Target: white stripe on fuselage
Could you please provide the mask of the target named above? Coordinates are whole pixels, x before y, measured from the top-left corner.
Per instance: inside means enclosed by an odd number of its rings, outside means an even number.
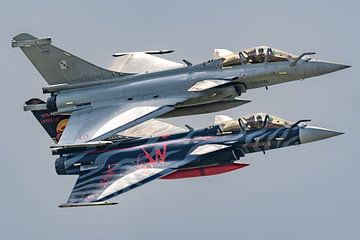
[[[114,182],[101,193],[97,200],[99,200],[112,194],[128,187],[141,181],[158,173],[164,170],[165,169],[157,168],[144,168],[142,169],[138,169],[133,172],[128,174],[123,177],[122,177]]]

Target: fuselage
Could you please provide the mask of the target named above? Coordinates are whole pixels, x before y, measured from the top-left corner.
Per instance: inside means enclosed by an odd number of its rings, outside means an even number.
[[[144,139],[138,139],[115,142],[109,146],[76,151],[69,153],[65,151],[57,153],[62,156],[56,160],[56,169],[58,174],[79,174],[84,171],[96,169],[110,169],[119,165],[132,165],[136,164],[139,168],[152,168],[161,165],[167,166],[175,163],[174,168],[176,168],[176,161],[180,161],[187,159],[188,163],[178,168],[179,170],[190,168],[198,168],[217,165],[230,164],[238,160],[246,154],[294,145],[300,144],[299,131],[299,127],[297,126],[290,128],[283,127],[279,128],[268,128],[230,133],[223,133],[217,124],[208,128],[171,135],[166,135]],[[214,146],[221,145],[225,145],[229,147],[220,150],[203,154],[195,154],[195,150],[200,146],[208,146],[210,145]]]
[[[70,89],[65,88],[59,91],[52,95],[48,100],[48,108],[59,113],[70,113],[77,110],[89,107],[104,107],[116,104],[125,104],[136,101],[145,101],[150,102],[155,99],[179,98],[179,102],[175,106],[175,110],[162,117],[169,117],[200,113],[205,113],[228,109],[245,103],[235,99],[247,90],[261,87],[265,87],[290,81],[302,79],[334,71],[333,67],[330,63],[315,61],[300,60],[295,66],[291,66],[291,62],[273,62],[243,65],[223,66],[221,60],[214,60],[197,65],[151,73],[128,76],[117,78],[92,82],[86,85],[79,85],[73,84]],[[200,81],[209,79],[214,80],[219,79],[228,80],[229,84],[196,92],[188,91],[194,84]]]

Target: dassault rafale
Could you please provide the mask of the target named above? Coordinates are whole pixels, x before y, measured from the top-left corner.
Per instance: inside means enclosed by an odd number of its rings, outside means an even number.
[[[71,115],[63,132],[57,136],[58,145],[94,144],[148,120],[159,117],[163,118],[214,112],[235,107],[250,102],[239,97],[248,90],[316,76],[340,70],[350,66],[315,60],[309,57],[314,52],[307,52],[296,56],[277,49],[266,46],[251,48],[236,53],[223,49],[214,49],[214,59],[198,64],[193,64],[186,60],[181,64],[160,58],[153,55],[170,53],[170,50],[122,53],[114,53],[115,59],[109,69],[102,68],[81,59],[66,51],[51,45],[51,38],[38,38],[26,33],[21,33],[13,38],[12,47],[19,47],[43,77],[50,86],[43,87],[43,92],[51,94],[45,103],[27,106],[26,110],[47,110],[53,116]]]
[[[223,49],[215,49],[213,59],[199,64],[194,64],[184,59],[182,64],[155,56],[173,52],[173,50],[159,50],[151,51],[114,53],[114,62],[106,69],[95,65],[79,58],[68,52],[52,45],[52,38],[37,38],[25,32],[13,37],[12,47],[19,47],[49,85],[43,87],[43,94],[50,94],[46,101],[36,98],[29,99],[24,106],[24,111],[31,111],[55,143],[52,147],[52,154],[60,156],[55,161],[56,172],[60,175],[79,175],[68,201],[59,207],[95,206],[117,204],[108,200],[118,195],[156,179],[174,179],[213,175],[232,171],[249,165],[239,160],[247,154],[311,142],[333,137],[343,133],[327,129],[306,125],[307,120],[299,120],[295,124],[270,114],[259,113],[234,119],[224,115],[215,116],[215,124],[203,129],[195,130],[186,124],[184,129],[156,119],[215,112],[236,107],[251,101],[240,97],[249,90],[297,80],[301,80],[333,72],[350,67],[346,65],[315,60],[310,57],[315,52],[306,52],[296,56],[268,46],[255,47],[236,52]]]
[[[59,207],[72,207],[110,205],[117,204],[108,200],[118,195],[157,179],[176,179],[215,175],[236,170],[250,165],[240,161],[246,154],[257,152],[263,152],[274,149],[312,142],[336,136],[343,133],[327,129],[306,125],[307,120],[299,120],[295,124],[270,114],[258,113],[236,119],[223,115],[215,116],[215,124],[203,129],[195,130],[188,126],[188,130],[157,120],[151,120],[141,124],[122,133],[122,137],[94,144],[80,144],[76,146],[53,146],[53,155],[59,155],[55,162],[55,168],[58,175],[79,175],[75,185],[66,203],[60,205]],[[64,116],[54,121],[48,121],[49,117],[47,110],[32,111],[35,116],[48,133],[51,138],[55,137],[59,121],[66,120]],[[27,106],[38,104],[42,100],[32,99],[27,102]]]

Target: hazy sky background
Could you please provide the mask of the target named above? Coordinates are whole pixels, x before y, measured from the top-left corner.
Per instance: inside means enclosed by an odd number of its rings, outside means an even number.
[[[2,191],[0,206],[0,239],[216,239],[286,240],[291,239],[358,239],[360,226],[360,162],[358,150],[359,142],[359,52],[359,1],[125,1],[35,1],[1,1],[0,14],[1,113],[0,126],[2,135],[0,139],[1,163],[0,182]],[[111,207],[60,209],[56,206],[66,201],[75,181],[76,176],[57,176],[54,169],[54,158],[49,151],[50,139],[30,113],[22,110],[23,102],[32,97],[47,98],[40,91],[46,83],[20,50],[10,48],[11,38],[22,31],[40,37],[51,36],[55,45],[98,65],[108,66],[114,52],[161,49],[177,49],[167,58],[179,61],[184,58],[195,63],[210,59],[214,48],[242,49],[265,44],[296,54],[308,51],[317,51],[315,58],[353,65],[350,69],[308,80],[269,87],[269,91],[256,89],[244,94],[244,98],[253,99],[252,103],[222,113],[236,117],[255,112],[268,112],[293,121],[311,118],[313,125],[344,131],[345,135],[315,143],[246,156],[242,161],[252,163],[249,167],[227,174],[211,177],[171,181],[159,180],[115,198],[119,204]],[[215,114],[173,119],[174,123],[181,125],[187,124],[197,127],[205,127],[211,124]]]

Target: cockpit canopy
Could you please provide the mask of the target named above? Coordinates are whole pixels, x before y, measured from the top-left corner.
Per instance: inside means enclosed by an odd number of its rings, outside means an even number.
[[[292,61],[298,57],[281,50],[267,46],[258,46],[260,47],[249,48],[239,52],[240,53],[235,53],[225,49],[215,49],[214,54],[214,58],[224,58],[225,60],[223,64],[225,66],[237,65],[246,64],[252,64],[269,62]]]
[[[278,117],[273,115],[262,113],[257,113],[250,115],[246,116],[235,119],[229,120],[219,123],[219,127],[222,132],[224,133],[233,132],[237,132],[251,130],[255,130],[263,128],[279,128],[284,127],[288,128],[292,126],[291,122]]]
[[[248,56],[249,61],[251,61],[251,63],[262,63],[266,60],[269,62],[290,61],[295,60],[296,58],[297,57],[284,51],[266,46],[258,46],[260,47],[250,48],[243,51],[243,52],[247,54]]]

